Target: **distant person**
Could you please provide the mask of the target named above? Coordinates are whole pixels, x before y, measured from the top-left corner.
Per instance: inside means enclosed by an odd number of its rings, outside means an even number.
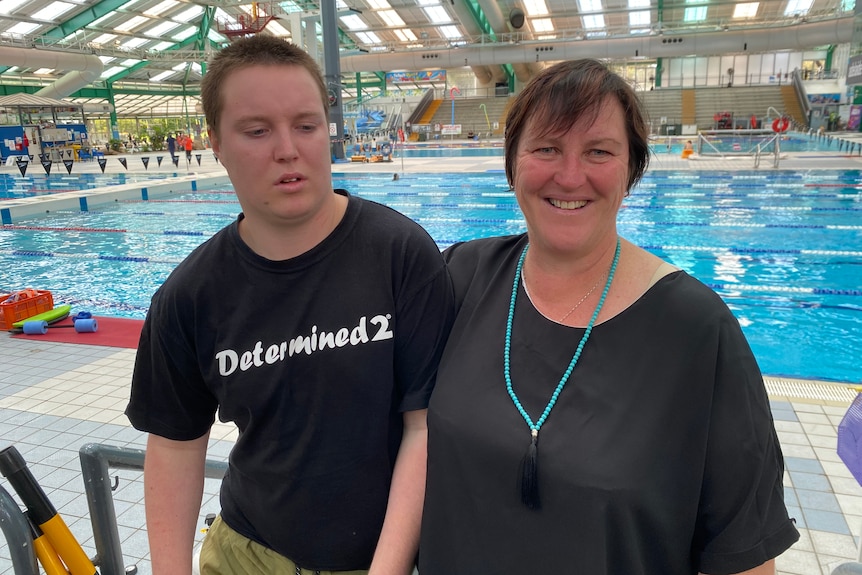
[[[693,144],[691,140],[687,140],[683,147],[682,154],[682,159],[689,159],[692,154],[693,156],[694,152]]]
[[[221,512],[204,538],[200,566],[202,575],[337,572],[410,575],[416,558],[425,479],[426,409],[452,315],[452,289],[439,249],[422,227],[392,209],[332,188],[328,92],[316,61],[298,46],[269,35],[238,39],[215,55],[201,83],[201,97],[213,150],[228,173],[242,210],[236,221],[221,230],[180,263],[154,295],[141,336],[126,414],[135,427],[149,433],[143,478],[152,573],[190,573],[202,495],[206,450],[214,416],[239,427],[220,493]]]
[[[193,140],[190,134],[184,137],[183,144],[185,150],[187,162],[191,164],[191,160],[193,148]]]
[[[177,142],[176,138],[174,137],[172,133],[169,133],[166,140],[168,150],[171,157],[174,158],[176,150]]]

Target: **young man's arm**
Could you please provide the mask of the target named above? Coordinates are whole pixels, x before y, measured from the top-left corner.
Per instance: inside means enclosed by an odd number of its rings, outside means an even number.
[[[424,497],[426,468],[427,436],[426,410],[404,412],[404,432],[393,474],[387,509],[381,534],[370,570],[368,575],[408,575],[413,572],[418,545]]]
[[[144,467],[145,508],[152,572],[158,575],[191,575],[194,542],[204,486],[204,470],[209,433],[197,439],[189,441],[176,441],[149,434]]]

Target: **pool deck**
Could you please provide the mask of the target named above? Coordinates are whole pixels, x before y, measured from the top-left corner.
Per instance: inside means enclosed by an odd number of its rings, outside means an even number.
[[[89,443],[144,449],[145,435],[131,428],[124,415],[135,350],[12,339],[5,331],[0,339],[0,450],[12,444],[21,452],[30,469],[89,556],[95,556],[95,546],[78,456],[79,447]],[[837,426],[857,392],[848,386],[824,382],[781,379],[766,376],[775,424],[786,460],[785,484],[786,502],[802,534],[800,541],[776,560],[780,575],[829,575],[839,564],[858,559],[862,526],[862,489],[836,454]],[[125,565],[136,565],[141,575],[151,574],[146,536],[141,475],[138,471],[112,470],[110,475],[119,477],[113,497]],[[335,163],[333,173],[367,172],[396,173],[503,171],[503,157],[397,159],[390,163]],[[862,157],[834,152],[789,154],[780,160],[778,169],[862,169]],[[684,160],[676,156],[658,155],[651,161],[651,170],[754,170],[753,159],[706,159]],[[225,462],[237,433],[229,425],[217,424],[211,436],[209,458]],[[202,151],[201,164],[189,166],[179,181],[225,177],[224,169],[208,151]],[[138,155],[127,157],[127,171],[115,157],[109,157],[106,171],[154,172],[154,159],[147,170]],[[218,481],[207,479],[201,517],[218,511]],[[0,533],[0,575],[15,575],[9,547]],[[74,165],[73,173],[100,173],[95,161]],[[841,134],[847,141],[862,142],[862,134]],[[760,170],[774,170],[771,160],[761,159]],[[18,172],[17,166],[2,166],[0,172]],[[12,493],[8,482],[0,478],[0,485]]]

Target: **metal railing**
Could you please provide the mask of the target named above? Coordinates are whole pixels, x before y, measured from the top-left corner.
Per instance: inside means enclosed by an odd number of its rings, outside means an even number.
[[[125,567],[112,493],[116,489],[119,481],[117,477],[111,478],[110,469],[138,470],[143,471],[145,450],[120,447],[102,444],[89,443],[80,448],[79,454],[85,491],[93,532],[96,556],[92,561],[99,569],[100,575],[127,575],[138,572],[136,567]],[[6,539],[11,555],[14,575],[40,575],[33,544],[33,537],[27,518],[13,498],[0,485],[0,526]],[[206,459],[205,478],[221,479],[227,470],[227,462]]]

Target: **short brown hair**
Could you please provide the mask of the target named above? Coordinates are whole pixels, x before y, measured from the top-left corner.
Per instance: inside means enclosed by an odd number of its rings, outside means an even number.
[[[238,39],[220,51],[213,57],[201,82],[201,97],[203,109],[209,128],[217,132],[222,106],[220,87],[230,74],[239,69],[254,65],[291,66],[300,66],[308,70],[318,87],[328,123],[329,120],[329,98],[320,68],[311,56],[301,48],[284,40],[272,36],[258,35]]]
[[[514,184],[516,154],[523,131],[530,120],[537,122],[545,134],[565,134],[582,117],[591,116],[594,120],[608,95],[615,97],[623,108],[629,144],[629,170],[627,188],[628,193],[644,174],[649,164],[648,127],[645,112],[636,93],[623,79],[597,60],[589,59],[560,62],[540,72],[515,98],[507,115],[504,144],[506,177],[510,186]]]

